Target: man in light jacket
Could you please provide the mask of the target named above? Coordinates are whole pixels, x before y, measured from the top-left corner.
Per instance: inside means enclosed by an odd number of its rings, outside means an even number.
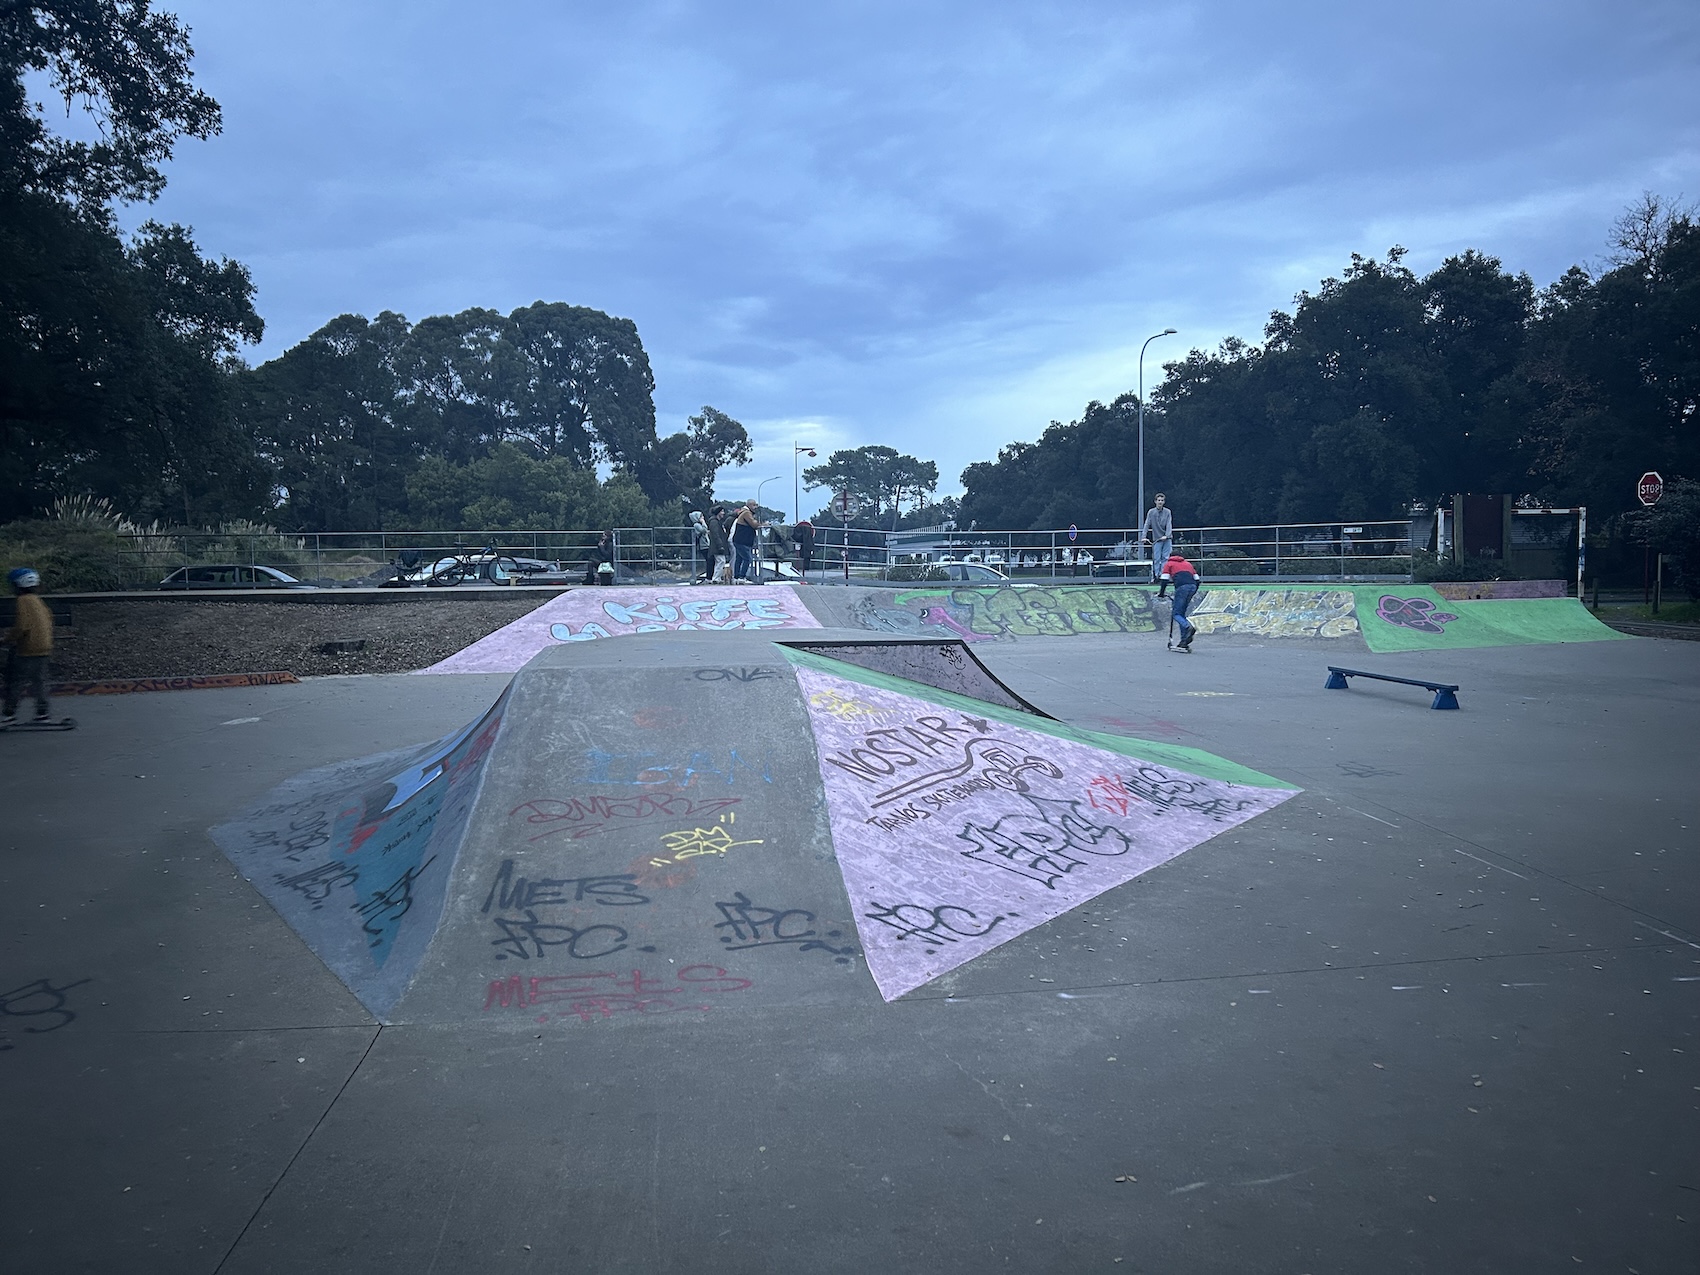
[[[1156,583],[1159,575],[1173,548],[1173,526],[1172,511],[1167,508],[1165,494],[1160,492],[1154,496],[1154,505],[1147,513],[1140,532],[1141,545],[1149,543],[1154,547],[1151,555],[1152,583]]]

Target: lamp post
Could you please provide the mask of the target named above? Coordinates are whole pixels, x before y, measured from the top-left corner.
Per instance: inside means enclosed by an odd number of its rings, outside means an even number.
[[[793,522],[801,521],[799,473],[799,456],[805,453],[812,458],[817,458],[817,453],[815,449],[798,445],[794,443],[793,467],[794,471],[794,499]]]
[[[758,495],[755,503],[759,506],[761,505],[761,489],[765,486],[766,482],[779,480],[781,476],[775,476],[762,480],[758,484]]]
[[[1145,496],[1144,431],[1145,400],[1143,392],[1143,359],[1146,348],[1152,341],[1168,335],[1176,334],[1176,330],[1171,327],[1161,332],[1148,337],[1141,347],[1138,363],[1138,498],[1135,513],[1141,520],[1141,538],[1143,538],[1143,520],[1145,516]]]

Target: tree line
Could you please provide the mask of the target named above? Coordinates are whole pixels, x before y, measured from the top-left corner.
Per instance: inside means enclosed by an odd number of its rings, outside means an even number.
[[[1644,470],[1700,477],[1700,231],[1691,212],[1649,195],[1614,226],[1611,259],[1595,271],[1577,265],[1543,289],[1485,253],[1470,249],[1419,277],[1396,246],[1381,261],[1353,255],[1348,269],[1269,317],[1260,345],[1230,337],[1215,353],[1196,349],[1164,367],[1165,378],[1145,405],[1146,496],[1163,489],[1185,525],[1223,525],[1395,518],[1452,492],[1514,493],[1554,505],[1587,504],[1592,514],[1621,515],[1636,508],[1635,481]],[[994,527],[1137,526],[1138,399],[1129,392],[1106,404],[1094,400],[1073,423],[1053,422],[1037,442],[1016,442],[963,471],[962,516]]]
[[[276,359],[250,369],[239,355],[265,333],[246,266],[204,255],[187,228],[150,221],[125,237],[117,210],[156,198],[165,185],[161,167],[182,138],[206,139],[221,130],[219,104],[193,84],[188,30],[145,0],[34,0],[0,6],[0,449],[0,524],[39,515],[65,497],[103,499],[133,522],[205,526],[256,518],[291,531],[460,526],[524,529],[681,521],[684,502],[705,502],[717,468],[750,460],[749,435],[733,417],[707,406],[676,434],[657,434],[650,365],[633,322],[579,306],[539,302],[505,315],[482,308],[410,322],[399,314],[341,315]],[[43,84],[93,126],[96,142],[58,136],[30,86]]]

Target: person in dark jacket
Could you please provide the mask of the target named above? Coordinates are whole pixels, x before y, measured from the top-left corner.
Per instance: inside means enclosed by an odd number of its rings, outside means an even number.
[[[797,550],[800,570],[805,582],[814,556],[816,533],[811,521],[803,518],[793,527],[792,538]]]
[[[759,578],[752,571],[757,535],[764,525],[755,512],[758,507],[756,501],[752,500],[739,509],[733,521],[731,540],[733,552],[733,577],[735,581],[757,582]]]
[[[693,545],[696,552],[703,557],[705,564],[701,574],[692,583],[713,583],[718,555],[715,538],[702,511],[692,511],[690,515]]]
[[[1198,586],[1197,568],[1177,552],[1170,555],[1162,567],[1159,597],[1163,596],[1168,585],[1172,583],[1175,588],[1172,616],[1182,629],[1182,637],[1176,649],[1189,650],[1197,630],[1187,617],[1187,612],[1197,592]]]
[[[587,562],[583,585],[594,585],[598,583],[598,570],[602,563],[607,563],[612,571],[614,555],[613,531],[608,530],[603,532],[596,545],[591,557]]]
[[[721,564],[720,573],[729,577],[732,557],[728,526],[728,513],[724,506],[715,506],[711,511],[706,521],[708,526],[714,551]]]

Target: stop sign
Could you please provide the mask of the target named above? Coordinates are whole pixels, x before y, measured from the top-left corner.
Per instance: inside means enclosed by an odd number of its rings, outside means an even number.
[[[1637,485],[1638,497],[1644,506],[1651,507],[1661,498],[1664,488],[1662,476],[1655,471],[1648,471],[1641,476]]]

